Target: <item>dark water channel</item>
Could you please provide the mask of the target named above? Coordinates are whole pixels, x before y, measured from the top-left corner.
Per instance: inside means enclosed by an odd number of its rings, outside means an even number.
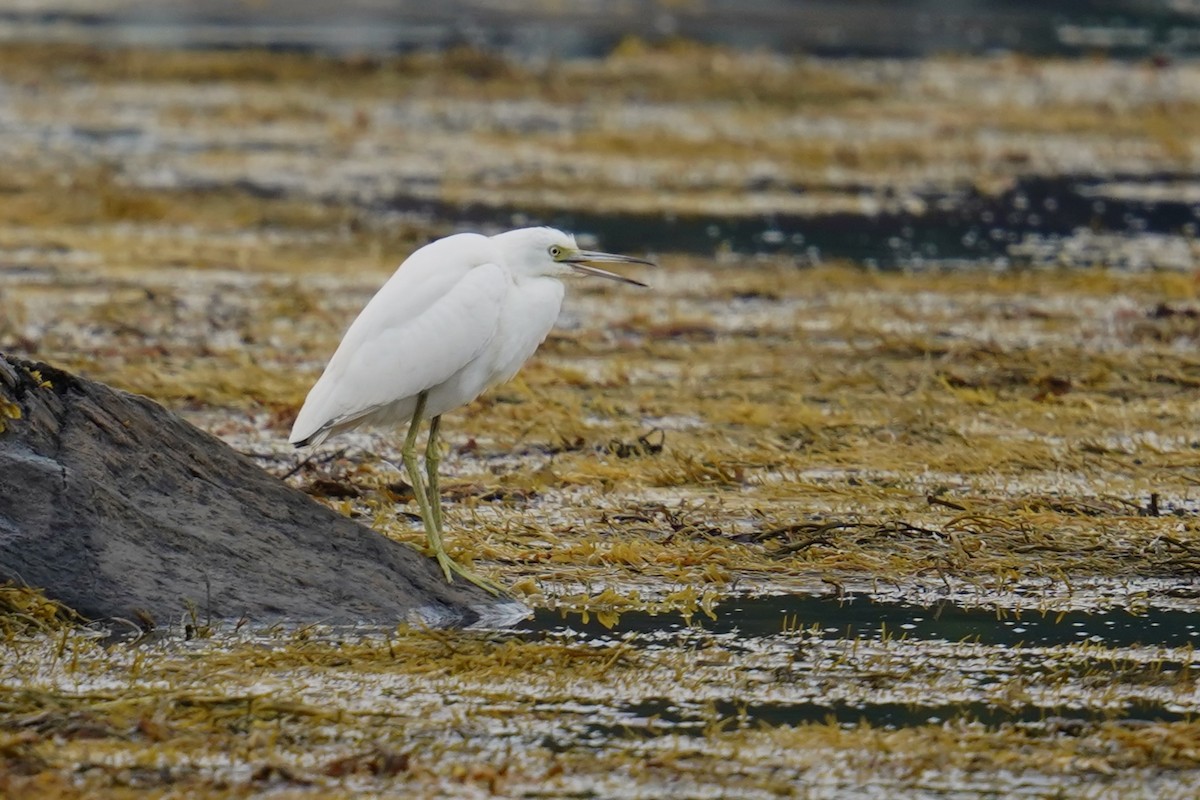
[[[820,628],[825,638],[876,639],[885,637],[1009,646],[1055,646],[1090,641],[1114,647],[1150,646],[1185,647],[1200,642],[1200,612],[1154,609],[1136,615],[1124,610],[1093,613],[1087,612],[1000,611],[984,608],[965,608],[949,603],[930,607],[873,599],[866,595],[850,594],[839,597],[827,595],[785,594],[731,599],[714,609],[715,619],[698,612],[687,621],[678,614],[655,615],[644,611],[623,613],[611,630],[593,618],[584,624],[575,615],[565,619],[558,611],[541,609],[518,630],[557,630],[566,626],[588,638],[620,638],[621,634],[670,633],[688,636],[700,631],[750,638],[776,635],[786,628]]]
[[[1011,674],[1052,675],[1102,693],[1110,682],[1156,683],[1157,676],[1185,674],[1200,662],[1190,651],[1200,637],[1200,611],[1153,609],[1135,614],[1125,610],[1048,612],[964,608],[950,603],[928,606],[874,599],[864,594],[830,595],[786,594],[730,599],[714,609],[715,619],[697,612],[687,620],[677,614],[624,613],[611,629],[598,622],[543,609],[517,629],[525,635],[565,636],[598,644],[626,643],[649,652],[680,649],[697,652],[716,645],[733,654],[790,653],[786,666],[776,666],[767,682],[814,686],[808,697],[753,703],[739,698],[719,699],[707,708],[671,697],[650,699],[622,709],[633,719],[652,719],[675,728],[701,730],[714,714],[743,723],[794,724],[832,719],[846,724],[866,720],[876,725],[901,726],[964,717],[991,724],[1006,722],[1040,722],[1060,726],[1100,719],[1172,721],[1193,716],[1193,710],[1132,695],[1120,705],[1086,702],[1087,689],[1069,703],[998,703],[986,698],[959,698],[930,693],[900,703],[884,690],[903,680],[903,666],[892,676],[867,657],[870,666],[826,675],[830,661],[819,654],[823,647],[891,651],[918,666],[932,660],[951,661],[946,670],[978,671],[977,683],[982,687],[1001,682]],[[867,682],[863,692],[825,701],[819,692],[831,683]],[[641,727],[601,725],[595,732],[597,737],[636,733]],[[1146,649],[1164,649],[1149,669]]]
[[[801,261],[848,260],[882,268],[945,264],[979,264],[995,266],[1053,264],[1125,266],[1158,266],[1153,239],[1172,236],[1191,241],[1200,233],[1200,203],[1192,202],[1182,190],[1200,184],[1200,174],[1155,174],[1131,176],[1062,176],[1025,178],[995,196],[973,189],[921,195],[922,210],[885,210],[878,214],[836,213],[819,215],[773,214],[758,216],[593,214],[559,211],[544,212],[477,206],[455,207],[398,197],[385,204],[388,209],[451,221],[465,229],[543,224],[592,236],[615,251],[651,251],[711,255],[718,252],[791,255]],[[1112,247],[1071,247],[1071,239],[1105,234],[1129,240],[1134,245],[1114,254]],[[1107,192],[1105,186],[1133,187],[1134,193]],[[1175,193],[1153,191],[1162,186],[1177,187]],[[880,206],[896,206],[884,197]]]
[[[1200,50],[1200,25],[1193,5],[1185,2],[1042,0],[857,0],[853,3],[824,2],[709,0],[703,3],[669,3],[645,0],[611,3],[480,2],[476,0],[448,0],[438,3],[383,3],[376,0],[345,0],[337,4],[306,0],[277,3],[228,0],[141,2],[134,0],[28,0],[0,5],[0,29],[19,39],[88,39],[102,43],[181,47],[218,46],[269,46],[283,49],[365,53],[386,53],[469,44],[540,57],[601,56],[630,34],[653,40],[677,37],[735,47],[818,54],[831,57],[924,57],[937,54],[1010,52],[1066,56],[1100,54],[1133,59],[1187,56]]]

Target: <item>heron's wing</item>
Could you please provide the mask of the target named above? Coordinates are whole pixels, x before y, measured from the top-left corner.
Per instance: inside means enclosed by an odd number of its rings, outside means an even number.
[[[415,396],[442,383],[479,356],[495,335],[502,305],[510,283],[505,272],[496,264],[483,264],[442,282],[442,288],[425,283],[419,288],[427,303],[419,312],[405,316],[397,313],[396,305],[412,306],[411,297],[402,303],[391,281],[368,303],[348,331],[320,379],[310,392],[289,437],[293,444],[320,440],[324,432],[336,425],[344,425],[385,406]]]

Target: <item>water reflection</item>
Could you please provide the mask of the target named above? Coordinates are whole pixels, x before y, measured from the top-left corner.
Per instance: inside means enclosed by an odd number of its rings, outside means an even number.
[[[933,705],[890,703],[866,704],[822,703],[742,705],[717,701],[710,710],[720,719],[737,720],[743,724],[796,725],[834,721],[841,724],[853,725],[864,721],[876,726],[897,728],[964,718],[988,725],[1007,723],[1040,723],[1068,728],[1075,722],[1119,718],[1130,721],[1140,720],[1169,722],[1185,719],[1191,715],[1168,711],[1155,704],[1142,703],[1132,704],[1119,715],[1104,710],[1031,707],[1001,708],[985,703],[973,703]],[[670,701],[663,700],[627,706],[623,710],[632,717],[658,722],[674,731],[700,734],[710,722],[695,713]],[[654,726],[617,726],[595,725],[590,729],[600,736],[643,735],[654,731]]]
[[[734,634],[748,638],[771,636],[790,630],[816,629],[827,639],[855,639],[878,640],[889,637],[948,642],[968,641],[984,645],[1025,646],[1051,646],[1093,642],[1115,647],[1151,646],[1188,648],[1200,638],[1200,612],[1154,609],[1136,615],[1124,610],[1096,613],[1082,612],[999,611],[985,608],[963,608],[950,603],[929,607],[875,600],[866,595],[850,594],[839,597],[826,595],[786,594],[731,599],[715,608],[715,620],[698,613],[687,622],[678,614],[654,615],[644,612],[623,613],[612,630],[593,619],[584,624],[577,615],[564,618],[561,612],[541,609],[516,629],[524,631],[557,631],[568,629],[587,637],[607,640],[624,634],[667,633],[686,635],[698,629],[713,634]]]

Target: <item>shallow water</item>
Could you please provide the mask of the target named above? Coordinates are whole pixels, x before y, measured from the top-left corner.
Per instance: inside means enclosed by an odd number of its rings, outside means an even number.
[[[841,595],[780,594],[728,599],[714,607],[715,619],[699,613],[686,619],[678,613],[652,614],[645,612],[625,612],[611,629],[594,620],[584,623],[575,618],[565,622],[560,612],[539,608],[530,619],[515,626],[517,631],[563,632],[569,630],[589,638],[607,639],[627,633],[692,636],[702,632],[713,634],[738,634],[744,637],[767,637],[789,630],[818,628],[826,639],[881,639],[885,637],[1012,646],[1049,646],[1091,642],[1113,647],[1149,646],[1187,647],[1200,637],[1200,612],[1153,608],[1137,614],[1126,610],[1094,611],[1015,611],[986,608],[964,608],[948,602],[932,607],[874,599],[866,594]]]
[[[957,606],[948,602],[933,606],[878,600],[864,594],[842,595],[780,594],[729,599],[713,608],[714,616],[625,612],[613,627],[543,609],[515,628],[520,633],[610,646],[622,643],[653,653],[670,651],[721,652],[732,668],[761,673],[767,660],[772,666],[760,677],[761,689],[736,697],[710,699],[719,715],[747,724],[793,725],[813,721],[865,722],[885,726],[903,726],[955,718],[969,718],[988,723],[1107,719],[1173,721],[1192,717],[1200,708],[1194,695],[1190,701],[1131,690],[1118,692],[1119,701],[1094,703],[1098,683],[1121,684],[1133,666],[1155,661],[1154,669],[1176,674],[1200,663],[1191,651],[1200,630],[1200,612],[1179,610],[1023,612]],[[602,726],[607,735],[621,735],[621,729],[655,724],[697,732],[705,727],[713,708],[700,701],[668,696],[620,706],[618,725]],[[1051,673],[1063,669],[1058,692],[1024,702],[1006,703],[989,690],[1019,673]],[[927,660],[945,658],[947,675],[952,671],[955,690],[936,689],[944,675],[925,683],[911,676],[931,669]],[[846,669],[833,667],[826,649],[863,654],[864,663]],[[830,676],[843,683],[840,691],[828,692]]]
[[[0,33],[13,37],[76,39],[86,37],[108,43],[150,46],[272,45],[277,48],[362,52],[390,52],[467,43],[545,56],[594,55],[605,52],[627,34],[654,38],[676,36],[740,47],[759,47],[832,56],[858,55],[908,57],[957,52],[981,54],[1003,50],[1045,55],[1076,55],[1102,51],[1132,58],[1193,53],[1200,49],[1200,27],[1187,3],[1140,3],[1124,0],[1095,4],[1057,0],[1035,4],[997,2],[903,3],[810,4],[760,0],[749,7],[731,0],[712,0],[703,4],[625,3],[601,9],[593,4],[448,2],[429,7],[354,1],[333,7],[307,0],[280,5],[219,0],[198,6],[186,2],[136,3],[103,0],[82,6],[70,0],[37,0],[0,13]]]
[[[1191,174],[1108,177],[1089,175],[1024,178],[995,196],[972,189],[920,195],[917,209],[903,210],[885,198],[879,199],[880,212],[873,214],[837,213],[818,215],[711,216],[606,214],[600,215],[564,211],[539,214],[502,208],[454,207],[396,199],[389,208],[418,213],[434,219],[453,219],[464,225],[544,224],[594,236],[618,252],[640,249],[706,255],[721,251],[745,254],[790,255],[807,262],[841,258],[880,268],[939,264],[1005,266],[1014,263],[1036,264],[1113,265],[1112,249],[1071,246],[1082,236],[1110,235],[1141,244],[1123,267],[1191,266],[1190,254],[1179,264],[1163,263],[1162,250],[1173,244],[1186,250],[1200,225],[1200,204],[1188,192],[1200,178]],[[1165,187],[1167,191],[1138,193],[1129,189]]]

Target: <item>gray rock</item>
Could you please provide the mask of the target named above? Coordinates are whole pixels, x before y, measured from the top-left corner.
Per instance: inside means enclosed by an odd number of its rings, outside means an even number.
[[[268,474],[216,438],[192,426],[149,399],[121,392],[45,365],[0,355],[0,540],[0,578],[34,586],[92,619],[150,617],[160,625],[177,622],[193,607],[200,619],[248,617],[252,621],[398,622],[416,617],[443,622],[471,623],[497,602],[472,585],[448,585],[434,561],[338,514]],[[17,420],[4,416],[14,403],[21,411]]]

